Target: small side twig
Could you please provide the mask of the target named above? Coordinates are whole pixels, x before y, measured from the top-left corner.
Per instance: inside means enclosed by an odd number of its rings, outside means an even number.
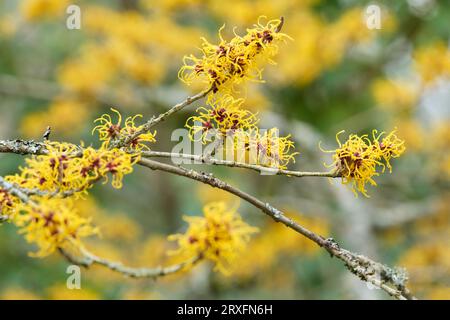
[[[321,177],[336,178],[340,177],[339,173],[334,170],[323,172],[296,171],[290,170],[286,170],[245,163],[236,161],[224,160],[217,159],[210,156],[208,157],[201,155],[155,151],[142,151],[142,157],[147,158],[161,157],[162,158],[175,158],[191,160],[200,163],[204,163],[209,164],[218,165],[248,169],[261,173],[270,172],[276,175],[282,175],[296,177]]]
[[[171,107],[170,109],[156,117],[153,117],[144,124],[141,129],[130,135],[129,135],[118,141],[117,145],[113,145],[113,147],[120,147],[127,146],[130,142],[134,140],[141,135],[148,132],[154,126],[161,122],[166,120],[170,116],[188,106],[194,102],[203,98],[212,90],[212,86],[210,88],[194,95],[188,97],[183,101]]]
[[[137,268],[126,266],[119,262],[113,261],[99,257],[83,247],[78,247],[82,257],[75,256],[60,247],[59,252],[71,263],[88,268],[93,265],[99,265],[132,278],[156,278],[165,276],[179,272],[190,266],[197,264],[202,259],[201,255],[196,256],[189,260],[181,263],[165,267],[159,267],[151,268],[143,267]]]

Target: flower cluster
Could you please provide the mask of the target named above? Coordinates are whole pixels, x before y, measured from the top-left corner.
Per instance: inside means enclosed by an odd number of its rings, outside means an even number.
[[[336,173],[340,175],[344,184],[352,184],[352,189],[357,196],[356,190],[368,197],[365,186],[367,182],[375,186],[376,184],[373,177],[379,175],[378,168],[381,167],[383,173],[387,167],[391,173],[392,167],[389,161],[393,158],[398,158],[405,150],[404,141],[398,138],[395,133],[395,130],[383,137],[384,133],[379,134],[374,130],[372,136],[372,141],[367,135],[359,136],[355,134],[351,134],[346,142],[342,144],[337,136],[344,131],[339,132],[335,137],[340,147],[333,151],[333,165],[336,169]]]
[[[113,149],[109,150],[104,148],[96,149],[89,147],[81,151],[78,147],[72,144],[65,143],[49,142],[47,146],[48,153],[44,155],[33,156],[26,160],[26,166],[22,168],[20,174],[7,177],[8,181],[14,183],[21,188],[43,191],[54,194],[70,192],[76,194],[84,192],[91,187],[93,183],[103,178],[107,182],[109,173],[112,177],[112,186],[116,188],[121,188],[123,176],[132,172],[132,167],[139,157],[128,154],[124,151],[117,149]]]
[[[99,231],[90,224],[90,219],[81,216],[76,212],[74,201],[79,201],[81,195],[86,194],[93,184],[101,180],[106,184],[111,177],[111,185],[118,189],[122,187],[123,176],[132,172],[133,166],[139,159],[141,155],[134,153],[129,153],[125,150],[110,146],[110,141],[121,136],[129,136],[141,129],[134,124],[137,116],[127,118],[122,129],[121,124],[122,120],[120,114],[117,123],[113,124],[110,116],[104,115],[100,120],[101,124],[94,129],[99,131],[102,146],[98,149],[66,143],[47,141],[45,145],[46,153],[39,155],[33,155],[26,160],[26,165],[20,169],[18,174],[5,177],[6,181],[23,194],[20,198],[16,194],[0,188],[0,212],[6,215],[9,220],[20,228],[20,232],[25,234],[26,241],[37,244],[38,250],[34,255],[42,257],[50,254],[57,249],[64,249],[68,246],[80,246],[80,238],[95,234]],[[152,134],[144,134],[133,140],[128,148],[140,150],[146,146],[142,142],[155,141]]]
[[[17,204],[16,209],[17,214],[13,216],[12,222],[20,228],[19,232],[25,234],[25,238],[28,242],[36,244],[39,250],[31,255],[40,257],[44,257],[49,255],[59,248],[64,248],[79,244],[80,238],[97,234],[99,230],[91,225],[90,219],[82,217],[75,211],[72,199],[47,198],[41,198],[38,206],[31,203],[23,203]]]
[[[215,46],[204,40],[202,48],[203,56],[200,60],[192,55],[184,58],[184,66],[180,69],[179,78],[190,85],[197,77],[203,78],[212,88],[213,94],[208,96],[207,107],[197,108],[197,115],[190,117],[185,125],[189,129],[191,141],[200,141],[205,144],[217,139],[228,142],[219,144],[220,152],[215,152],[216,156],[225,153],[228,160],[248,161],[250,163],[280,169],[286,169],[289,162],[294,161],[294,157],[297,153],[293,152],[294,144],[289,135],[285,137],[279,137],[278,129],[260,130],[257,125],[259,121],[257,114],[243,108],[244,99],[238,99],[233,96],[238,93],[233,87],[247,80],[254,81],[260,81],[262,70],[258,67],[261,59],[273,63],[271,59],[278,51],[277,43],[290,37],[280,32],[284,19],[279,20],[271,20],[265,26],[258,22],[255,27],[247,30],[247,34],[242,37],[237,35],[229,42],[223,39],[219,30],[220,43]]]
[[[67,143],[48,142],[46,146],[48,151],[46,155],[33,156],[25,160],[26,166],[20,168],[20,173],[13,176],[8,176],[7,180],[17,185],[22,188],[45,190],[51,192],[64,192],[70,190],[76,190],[80,188],[84,181],[74,178],[80,176],[80,167],[75,159],[79,150],[75,145]]]
[[[239,130],[250,130],[255,129],[258,122],[256,115],[249,111],[242,108],[243,99],[234,99],[231,95],[227,95],[224,99],[220,100],[216,105],[212,105],[207,108],[203,107],[197,109],[197,115],[189,118],[186,123],[186,127],[189,129],[190,137],[193,141],[198,141],[200,140],[204,142],[211,141],[211,138],[219,136],[222,138]]]
[[[229,41],[225,40],[221,34],[223,27],[219,30],[219,35],[220,43],[216,45],[210,43],[203,38],[202,49],[202,57],[198,58],[193,55],[184,57],[184,66],[180,69],[179,77],[184,83],[191,84],[198,76],[207,84],[212,87],[214,93],[219,90],[232,92],[234,85],[241,83],[247,80],[261,81],[262,77],[262,70],[258,67],[260,59],[273,63],[271,59],[278,51],[278,47],[277,42],[290,38],[286,35],[279,32],[282,26],[283,20],[271,20],[264,25],[259,22],[253,28],[247,29],[247,33],[243,36],[236,35]]]
[[[291,161],[295,163],[295,156],[300,153],[293,151],[294,147],[294,142],[290,139],[290,135],[283,137],[279,135],[279,131],[276,127],[266,130],[257,129],[253,130],[236,132],[232,139],[229,139],[224,143],[227,154],[226,156],[228,160],[232,158],[239,162],[244,162],[250,164],[263,166],[271,168],[286,169],[288,165]],[[230,149],[233,154],[230,157]]]
[[[250,163],[254,163],[269,167],[275,167],[281,169],[286,169],[289,162],[295,162],[295,156],[300,153],[291,151],[294,149],[294,142],[290,139],[290,135],[283,137],[279,137],[279,131],[276,127],[265,131],[262,134],[259,130],[255,136],[250,135],[249,143],[247,149],[249,150],[256,149],[256,159],[250,159]]]
[[[122,127],[122,117],[119,111],[111,108],[112,111],[117,114],[117,121],[114,122],[109,114],[104,114],[99,118],[94,121],[100,123],[92,131],[93,134],[97,130],[100,141],[103,141],[103,147],[108,148],[113,141],[118,141],[136,133],[142,129],[143,125],[136,126],[135,122],[137,118],[142,118],[141,114],[126,118]],[[152,132],[154,133],[149,132],[141,134],[129,142],[129,148],[138,151],[150,148],[144,143],[149,142],[156,142],[155,136],[157,131]]]
[[[80,176],[91,183],[104,177],[106,184],[108,180],[108,174],[110,174],[112,178],[111,185],[115,188],[120,189],[122,185],[123,176],[132,172],[132,166],[138,161],[139,157],[131,155],[117,148],[109,150],[101,149],[97,150],[92,148],[86,148],[83,152],[83,156],[79,158],[80,172]]]
[[[169,236],[169,240],[177,241],[179,248],[171,253],[181,255],[186,258],[201,256],[211,261],[215,264],[215,269],[227,275],[229,267],[236,259],[246,246],[251,234],[255,233],[258,229],[250,226],[245,223],[237,212],[235,208],[228,208],[224,202],[212,202],[203,207],[204,217],[187,217],[183,218],[190,224],[187,230],[184,234],[178,234]]]

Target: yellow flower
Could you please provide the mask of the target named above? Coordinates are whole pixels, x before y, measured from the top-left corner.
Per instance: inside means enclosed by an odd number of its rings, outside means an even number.
[[[262,70],[258,66],[261,60],[271,63],[275,63],[270,59],[278,53],[278,46],[276,43],[289,37],[284,34],[279,32],[282,25],[282,20],[271,20],[264,25],[259,22],[253,28],[247,29],[246,35],[242,36],[236,35],[232,40],[227,41],[222,37],[221,32],[224,26],[219,30],[219,35],[220,43],[217,45],[213,45],[203,38],[202,49],[202,57],[198,58],[193,55],[185,56],[183,60],[184,64],[179,73],[179,78],[187,84],[191,84],[195,78],[201,77],[205,83],[212,87],[215,94],[219,89],[228,92],[234,92],[234,86],[247,80],[258,81],[262,81]]]
[[[270,128],[272,129],[264,130],[259,129],[244,131],[237,131],[233,136],[233,141],[227,140],[224,145],[227,160],[232,160],[236,159],[236,161],[255,165],[259,165],[271,168],[286,169],[288,165],[291,161],[295,163],[295,156],[300,153],[293,151],[295,146],[289,135],[282,137],[280,137],[278,128]],[[230,151],[232,154],[230,157]]]
[[[340,148],[333,151],[333,161],[333,165],[340,176],[344,184],[352,184],[352,189],[356,196],[356,190],[368,197],[365,187],[366,183],[376,186],[377,185],[373,177],[380,175],[377,171],[378,167],[382,167],[382,172],[384,172],[386,165],[391,173],[392,169],[390,162],[391,158],[397,158],[405,151],[404,141],[398,138],[395,133],[395,130],[383,138],[384,132],[378,135],[374,129],[372,142],[367,135],[359,136],[355,134],[351,134],[346,142],[342,144],[338,137],[343,131],[340,132],[335,136]]]
[[[98,150],[89,147],[84,150],[81,158],[76,159],[79,160],[78,169],[80,175],[89,181],[94,181],[100,178],[105,178],[104,184],[108,182],[108,174],[112,175],[112,186],[117,189],[121,189],[122,185],[123,176],[132,172],[132,166],[139,160],[139,156],[134,156],[129,154],[122,150],[116,148],[108,150],[102,148]]]
[[[96,130],[99,136],[99,140],[109,143],[109,141],[114,139],[120,136],[121,127],[122,121],[122,117],[119,111],[112,108],[111,109],[117,116],[117,122],[113,123],[112,117],[108,114],[104,114],[100,117],[95,120],[94,123],[99,122],[100,124],[95,127],[92,131],[93,134]]]
[[[183,217],[189,224],[187,231],[183,234],[178,234],[169,236],[169,240],[177,241],[179,248],[171,253],[182,255],[183,257],[190,258],[197,256],[201,256],[212,261],[215,265],[215,270],[228,274],[229,267],[236,259],[246,246],[251,234],[257,232],[257,228],[247,225],[241,218],[234,208],[228,208],[224,202],[212,202],[203,207],[204,217]]]
[[[372,145],[377,149],[379,154],[383,159],[385,164],[388,168],[391,173],[392,171],[392,167],[389,161],[393,158],[398,158],[404,153],[405,149],[404,141],[396,136],[396,130],[395,130],[385,136],[386,137],[381,138],[385,133],[383,132],[376,137],[377,132],[375,129],[373,132],[373,140]]]
[[[13,223],[21,228],[19,232],[25,234],[25,239],[30,243],[35,243],[38,247],[38,251],[31,254],[33,256],[44,257],[49,255],[59,248],[70,247],[80,243],[80,239],[92,235],[97,234],[99,231],[90,224],[90,219],[80,217],[73,208],[74,206],[71,199],[47,198],[41,198],[38,205],[31,203],[21,203],[17,205],[17,213],[13,218]]]
[[[20,168],[20,175],[5,177],[8,181],[16,183],[20,187],[31,189],[45,190],[49,192],[75,190],[79,189],[83,186],[84,182],[79,179],[79,168],[74,156],[78,150],[76,146],[72,144],[67,143],[47,142],[48,154],[44,155],[32,156],[26,160],[26,166]]]
[[[112,186],[116,188],[121,188],[123,176],[132,172],[132,167],[139,159],[139,155],[132,155],[116,148],[109,150],[103,148],[97,149],[90,147],[84,149],[81,154],[77,146],[68,143],[48,142],[47,145],[48,154],[44,155],[33,156],[25,161],[27,166],[20,169],[20,174],[6,177],[7,181],[15,183],[20,187],[35,190],[35,189],[48,192],[56,195],[60,193],[64,196],[64,192],[72,192],[73,195],[84,193],[91,187],[93,183],[101,179],[105,179],[105,184],[108,180],[108,175],[112,175]]]
[[[9,216],[13,214],[14,213],[14,209],[18,202],[18,199],[5,190],[1,188],[0,189],[0,214],[2,215]]]
[[[258,120],[254,114],[247,110],[241,108],[244,101],[243,99],[234,99],[231,95],[226,95],[224,98],[207,108],[203,107],[197,109],[198,115],[190,117],[186,122],[186,126],[189,130],[191,140],[196,141],[200,140],[205,143],[217,135],[222,137],[231,134],[237,130],[244,130],[255,129]]]
[[[119,111],[112,108],[111,109],[117,116],[117,122],[114,123],[110,115],[108,114],[104,114],[93,122],[101,123],[92,130],[93,134],[96,130],[99,136],[99,140],[103,142],[104,147],[108,147],[112,141],[120,140],[122,138],[129,136],[142,129],[143,125],[137,126],[136,127],[135,120],[143,116],[139,114],[125,119],[124,125],[122,128],[122,117]],[[130,141],[129,146],[130,149],[135,150],[150,149],[144,142],[156,142],[155,136],[157,131],[142,134]]]
[[[300,153],[291,151],[294,147],[294,142],[290,139],[290,135],[284,137],[280,137],[278,128],[273,128],[265,131],[262,135],[259,131],[256,139],[250,139],[250,148],[254,147],[257,151],[257,159],[256,164],[257,164],[269,167],[275,167],[279,169],[286,169],[289,162],[295,162],[295,156]]]

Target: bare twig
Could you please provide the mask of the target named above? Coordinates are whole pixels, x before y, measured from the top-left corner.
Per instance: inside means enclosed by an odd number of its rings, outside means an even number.
[[[93,265],[99,265],[132,278],[156,278],[165,276],[179,272],[183,270],[187,267],[192,266],[202,260],[202,256],[200,255],[181,263],[165,267],[161,267],[149,268],[145,267],[137,268],[126,266],[119,262],[113,261],[99,257],[88,250],[86,248],[77,246],[77,248],[83,256],[79,257],[71,254],[67,251],[59,247],[59,252],[71,263],[88,268]]]
[[[154,126],[161,122],[166,120],[166,118],[188,106],[194,102],[205,97],[212,89],[212,86],[210,88],[194,95],[188,97],[183,101],[173,106],[168,110],[166,112],[162,113],[156,117],[153,117],[144,124],[141,129],[130,135],[125,137],[121,141],[120,139],[115,147],[127,146],[130,142],[134,140],[141,135],[147,132]]]
[[[205,157],[202,155],[175,153],[155,151],[143,151],[141,155],[145,158],[159,157],[164,158],[174,158],[191,160],[200,163],[219,165],[249,169],[261,173],[270,173],[276,175],[283,175],[297,177],[321,177],[336,178],[341,176],[334,170],[326,172],[307,172],[277,169],[277,168],[266,167],[259,165],[249,164],[241,162],[226,160],[222,160],[211,157]]]
[[[15,140],[0,140],[0,153],[12,153],[24,155],[31,154],[45,154],[48,152],[45,143],[41,142],[37,142],[32,140],[25,140],[17,139]]]

